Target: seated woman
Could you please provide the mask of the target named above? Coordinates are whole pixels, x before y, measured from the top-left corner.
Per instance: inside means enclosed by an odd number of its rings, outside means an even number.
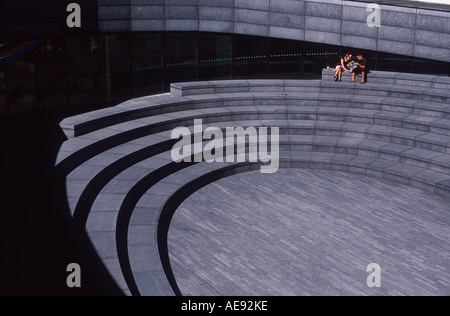
[[[337,65],[336,70],[336,72],[334,76],[335,81],[341,82],[342,73],[343,71],[347,72],[351,72],[351,70],[352,69],[348,68],[348,62],[349,64],[352,60],[352,56],[351,54],[347,54],[342,58],[339,60],[341,61],[340,65]]]

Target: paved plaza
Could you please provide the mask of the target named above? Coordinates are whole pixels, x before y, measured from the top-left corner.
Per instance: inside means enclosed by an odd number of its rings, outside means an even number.
[[[450,224],[450,204],[448,200],[417,189],[374,178],[337,172],[313,170],[285,170],[273,175],[262,175],[258,172],[246,173],[223,179],[200,190],[184,202],[174,216],[169,233],[169,249],[172,267],[180,289],[184,295],[414,295],[450,295]],[[369,288],[366,283],[369,274],[365,270],[370,262],[381,265],[381,288]]]

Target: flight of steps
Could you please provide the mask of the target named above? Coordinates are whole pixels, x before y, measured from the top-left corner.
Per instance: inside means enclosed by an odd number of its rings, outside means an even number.
[[[201,82],[172,84],[170,93],[131,100],[114,107],[66,119],[60,124],[69,139],[60,149],[54,179],[65,179],[67,198],[74,225],[74,235],[86,233],[106,268],[126,295],[169,295],[180,294],[171,271],[167,246],[167,236],[171,217],[181,203],[198,189],[221,178],[236,174],[260,169],[260,163],[173,163],[170,152],[176,141],[170,138],[173,128],[184,126],[193,130],[194,119],[203,119],[203,129],[213,126],[224,130],[228,127],[280,127],[280,168],[303,168],[342,171],[375,177],[408,185],[450,198],[450,78],[386,72],[372,72],[366,85],[348,83],[346,74],[342,83],[333,82],[333,73],[324,69],[322,81],[280,80],[248,80]]]

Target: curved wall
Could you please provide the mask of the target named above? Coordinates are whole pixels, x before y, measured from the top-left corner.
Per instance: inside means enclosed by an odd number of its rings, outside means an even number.
[[[0,4],[0,41],[8,41],[26,37],[42,37],[99,32],[164,31],[198,31],[241,34],[307,41],[376,51],[450,62],[450,6],[442,5],[440,10],[420,7],[418,3],[410,1],[410,6],[381,5],[381,28],[370,28],[366,22],[369,14],[366,2],[335,0],[164,0],[45,0],[38,1],[17,0],[3,0]],[[68,13],[65,8],[69,2],[75,2],[81,5],[82,28],[69,29],[65,24]]]
[[[99,8],[99,28],[101,32],[136,31],[198,31],[241,34],[309,41],[357,48],[450,62],[450,12],[399,6],[381,5],[381,28],[367,26],[367,19],[370,14],[367,10],[368,3],[337,0],[318,0],[310,1],[288,0],[120,0],[98,0]]]
[[[0,114],[13,115],[31,111],[86,106],[107,106],[135,97],[166,91],[170,83],[201,80],[234,79],[308,79],[320,74],[321,68],[335,65],[337,54],[356,48],[368,53],[372,69],[376,70],[448,75],[450,71],[450,5],[444,10],[381,5],[381,28],[367,26],[367,2],[332,0],[303,1],[297,0],[75,0],[81,7],[82,28],[70,30],[65,24],[68,13],[65,8],[70,0],[1,0],[0,5]],[[33,40],[43,44],[18,60],[3,58],[5,53]]]

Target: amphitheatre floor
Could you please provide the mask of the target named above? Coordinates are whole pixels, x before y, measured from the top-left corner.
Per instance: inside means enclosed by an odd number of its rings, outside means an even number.
[[[176,280],[183,295],[241,295],[245,296],[274,295],[450,295],[450,200],[410,187],[369,177],[331,171],[282,169],[277,174],[265,175],[255,172],[237,175],[220,180],[201,189],[185,201],[175,214],[169,232],[169,251]],[[368,288],[366,281],[369,275],[366,269],[371,262],[381,265],[381,288]]]

